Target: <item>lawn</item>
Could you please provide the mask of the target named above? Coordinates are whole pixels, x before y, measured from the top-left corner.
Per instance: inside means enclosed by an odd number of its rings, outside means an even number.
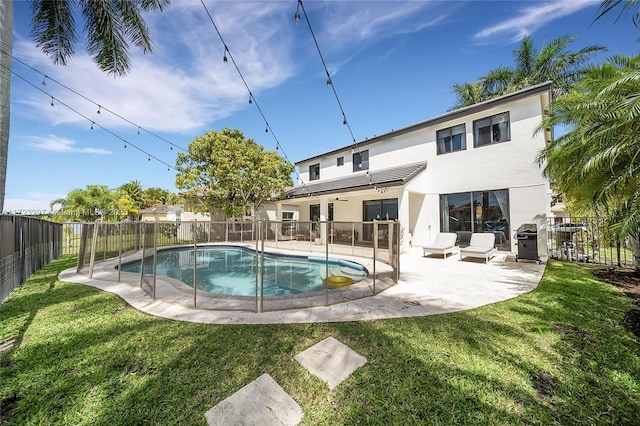
[[[509,301],[464,312],[420,318],[352,323],[274,325],[209,325],[178,322],[152,317],[133,310],[117,297],[82,285],[56,281],[57,273],[74,265],[75,258],[63,258],[41,269],[0,306],[0,346],[14,341],[13,347],[0,354],[0,421],[10,425],[41,424],[101,425],[162,424],[205,425],[204,412],[265,372],[269,374],[302,406],[304,425],[368,424],[463,424],[546,425],[551,424],[640,425],[640,346],[637,338],[624,327],[623,319],[633,303],[615,287],[596,280],[587,266],[551,261],[539,287],[531,293]],[[332,391],[293,359],[296,354],[331,335],[368,359],[367,363]]]

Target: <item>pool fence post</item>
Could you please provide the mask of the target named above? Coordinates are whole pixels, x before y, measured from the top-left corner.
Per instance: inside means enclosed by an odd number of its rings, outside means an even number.
[[[255,293],[256,307],[255,309],[256,313],[260,313],[259,296],[259,255],[258,257],[259,249],[259,240],[260,239],[256,238],[255,243],[255,263],[254,267],[255,279]]]
[[[329,244],[327,239],[325,237],[325,305],[329,305],[329,286],[328,288],[329,280],[328,262],[329,254]]]
[[[260,289],[261,293],[260,298],[260,312],[264,312],[264,258],[265,236],[267,235],[267,231],[266,227],[268,226],[267,222],[264,222],[265,226],[264,233],[262,227],[258,227],[258,236],[260,237],[261,245],[261,249],[260,260],[261,264],[260,269],[261,270]]]
[[[122,281],[121,280],[121,269],[122,261],[121,263],[122,257],[122,223],[121,220],[118,224],[119,230],[119,240],[118,247],[119,245],[118,265],[118,282]]]
[[[193,265],[193,305],[195,309],[197,306],[197,287],[196,283],[197,273],[197,241],[196,224],[192,222],[193,247],[194,245],[193,256],[193,260],[194,258]]]
[[[155,301],[156,295],[156,291],[157,269],[157,227],[158,223],[154,222],[154,244],[153,271],[153,298]]]
[[[141,258],[140,277],[140,281],[139,285],[141,289],[142,288],[144,272],[145,248],[146,250],[146,227],[144,222],[141,222],[139,228],[141,229],[142,235],[142,254]]]
[[[351,239],[351,255],[354,255],[355,237],[355,223],[352,222]]]
[[[89,276],[90,280],[93,276],[93,274],[95,259],[95,255],[97,248],[97,243],[98,227],[99,223],[94,223],[93,236],[92,246],[90,259]]]
[[[374,221],[373,229],[374,233],[373,238],[373,295],[376,295],[376,262],[378,246],[378,222]]]

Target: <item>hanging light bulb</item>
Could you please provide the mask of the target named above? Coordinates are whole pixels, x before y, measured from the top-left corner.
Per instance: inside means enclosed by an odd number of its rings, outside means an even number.
[[[91,125],[90,129],[93,130],[94,128],[94,122],[92,122]]]
[[[45,87],[46,87],[46,82],[47,76],[45,75],[42,82],[42,86]]]
[[[124,146],[125,150],[127,148],[127,144],[125,142]]]
[[[225,44],[225,49],[223,58],[223,62],[227,63],[228,61],[227,55],[228,49],[226,45]]]
[[[347,123],[346,116],[343,115],[343,125],[346,125]]]
[[[266,134],[269,130],[268,129],[268,123],[265,128],[265,132]]]
[[[252,95],[250,94],[248,103],[251,104],[253,103],[252,99]]]
[[[328,78],[327,79],[326,84],[327,86],[332,85],[332,82],[330,77]]]
[[[51,97],[51,104],[49,105],[54,106],[54,99],[55,98]]]
[[[100,114],[101,112],[101,107],[99,104],[98,107],[97,114]]]
[[[297,24],[300,20],[300,16],[301,17],[299,12],[299,8],[301,3],[301,1],[299,0],[297,4],[297,9],[295,13],[294,18]]]
[[[140,135],[140,127],[138,127],[137,132],[138,135]]]
[[[148,158],[148,161],[151,161],[150,155]]]

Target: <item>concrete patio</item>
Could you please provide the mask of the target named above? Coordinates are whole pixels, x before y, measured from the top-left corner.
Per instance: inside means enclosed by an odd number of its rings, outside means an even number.
[[[85,275],[76,273],[75,268],[64,271],[59,275],[59,280],[85,284],[117,295],[136,309],[155,316],[176,320],[205,323],[228,324],[303,323],[324,322],[364,321],[393,318],[426,316],[466,310],[516,297],[531,291],[537,286],[543,274],[545,265],[529,261],[514,262],[514,254],[500,253],[486,264],[480,261],[468,260],[460,261],[457,254],[444,259],[440,256],[423,257],[421,248],[414,248],[409,252],[401,255],[400,264],[401,275],[398,284],[377,295],[334,305],[266,312],[229,311],[194,309],[184,305],[153,299],[137,285],[99,279],[98,273],[91,280]]]

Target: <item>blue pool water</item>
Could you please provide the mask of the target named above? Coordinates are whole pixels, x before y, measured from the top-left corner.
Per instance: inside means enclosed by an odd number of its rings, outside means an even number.
[[[256,258],[255,251],[243,247],[229,246],[208,246],[197,248],[196,269],[196,280],[197,288],[208,292],[231,295],[252,296],[256,294],[256,276],[255,272]],[[289,256],[269,253],[265,253],[264,264],[264,296],[292,295],[324,290],[323,279],[326,274],[325,258],[315,257]],[[159,250],[157,254],[157,274],[177,279],[193,287],[193,278],[194,252],[193,247]],[[328,275],[348,276],[358,282],[367,277],[368,271],[360,264],[339,259],[329,258]],[[140,272],[140,261],[122,264],[122,272]],[[145,274],[153,274],[153,256],[145,258]]]

